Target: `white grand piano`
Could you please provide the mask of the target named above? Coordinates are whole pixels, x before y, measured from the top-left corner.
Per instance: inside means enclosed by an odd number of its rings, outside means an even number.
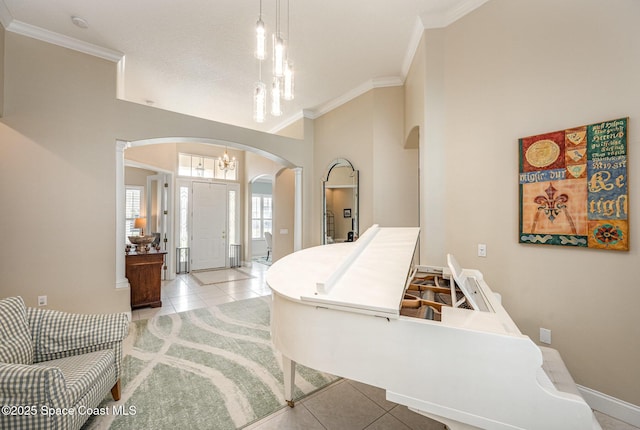
[[[451,429],[481,429],[574,430],[601,429],[590,408],[578,392],[556,350],[538,347],[519,330],[479,272],[460,268],[452,256],[448,256],[448,268],[414,266],[414,258],[419,232],[418,228],[380,228],[374,225],[358,241],[308,248],[289,255],[273,264],[267,273],[267,282],[273,292],[271,331],[275,347],[282,353],[285,376],[285,397],[293,408],[295,363],[385,389],[387,399],[445,424]]]

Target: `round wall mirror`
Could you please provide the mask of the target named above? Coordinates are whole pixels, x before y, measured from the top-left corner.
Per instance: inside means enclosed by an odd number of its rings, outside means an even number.
[[[340,158],[331,162],[323,179],[323,215],[324,219],[323,226],[323,244],[352,241],[356,240],[358,236],[358,211],[359,207],[358,196],[359,192],[358,185],[358,172],[348,160]]]

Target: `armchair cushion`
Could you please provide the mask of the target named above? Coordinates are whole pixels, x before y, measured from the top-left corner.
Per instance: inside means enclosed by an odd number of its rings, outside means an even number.
[[[121,354],[121,344],[128,332],[128,319],[125,313],[115,314],[96,314],[92,315],[74,314],[53,310],[37,308],[27,308],[27,315],[34,346],[34,356],[33,361],[37,363],[110,348],[115,350],[115,357],[117,377],[120,378]]]
[[[32,365],[14,364],[6,364],[0,363],[0,400],[3,405],[50,405],[57,408],[61,403],[65,389],[65,382],[62,372],[59,368],[51,367],[36,367]]]
[[[77,404],[98,381],[112,381],[116,379],[115,370],[113,364],[115,359],[113,350],[109,349],[44,362],[35,364],[32,366],[46,369],[51,368],[59,370],[62,374],[66,387],[64,394],[64,406]],[[109,382],[106,387],[110,389],[113,384]]]
[[[0,362],[15,364],[32,364],[34,355],[33,348],[33,344],[28,323],[24,301],[21,297],[11,297],[0,300]]]

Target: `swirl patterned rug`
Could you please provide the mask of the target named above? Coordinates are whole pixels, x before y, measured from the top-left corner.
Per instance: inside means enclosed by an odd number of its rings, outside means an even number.
[[[281,358],[270,342],[269,319],[270,296],[221,304],[214,307],[161,316],[148,320],[131,322],[133,345],[124,359],[123,388],[121,400],[116,403],[108,396],[100,407],[107,411],[108,415],[92,417],[82,429],[135,429],[139,430],[150,429],[235,429],[243,427],[272,413],[285,406]],[[297,365],[295,398],[300,398],[325,386],[337,378]]]

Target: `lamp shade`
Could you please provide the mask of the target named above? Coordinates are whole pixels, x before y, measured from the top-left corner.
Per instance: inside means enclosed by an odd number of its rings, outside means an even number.
[[[134,223],[134,228],[138,229],[142,229],[146,227],[146,219],[144,218],[135,218]]]

